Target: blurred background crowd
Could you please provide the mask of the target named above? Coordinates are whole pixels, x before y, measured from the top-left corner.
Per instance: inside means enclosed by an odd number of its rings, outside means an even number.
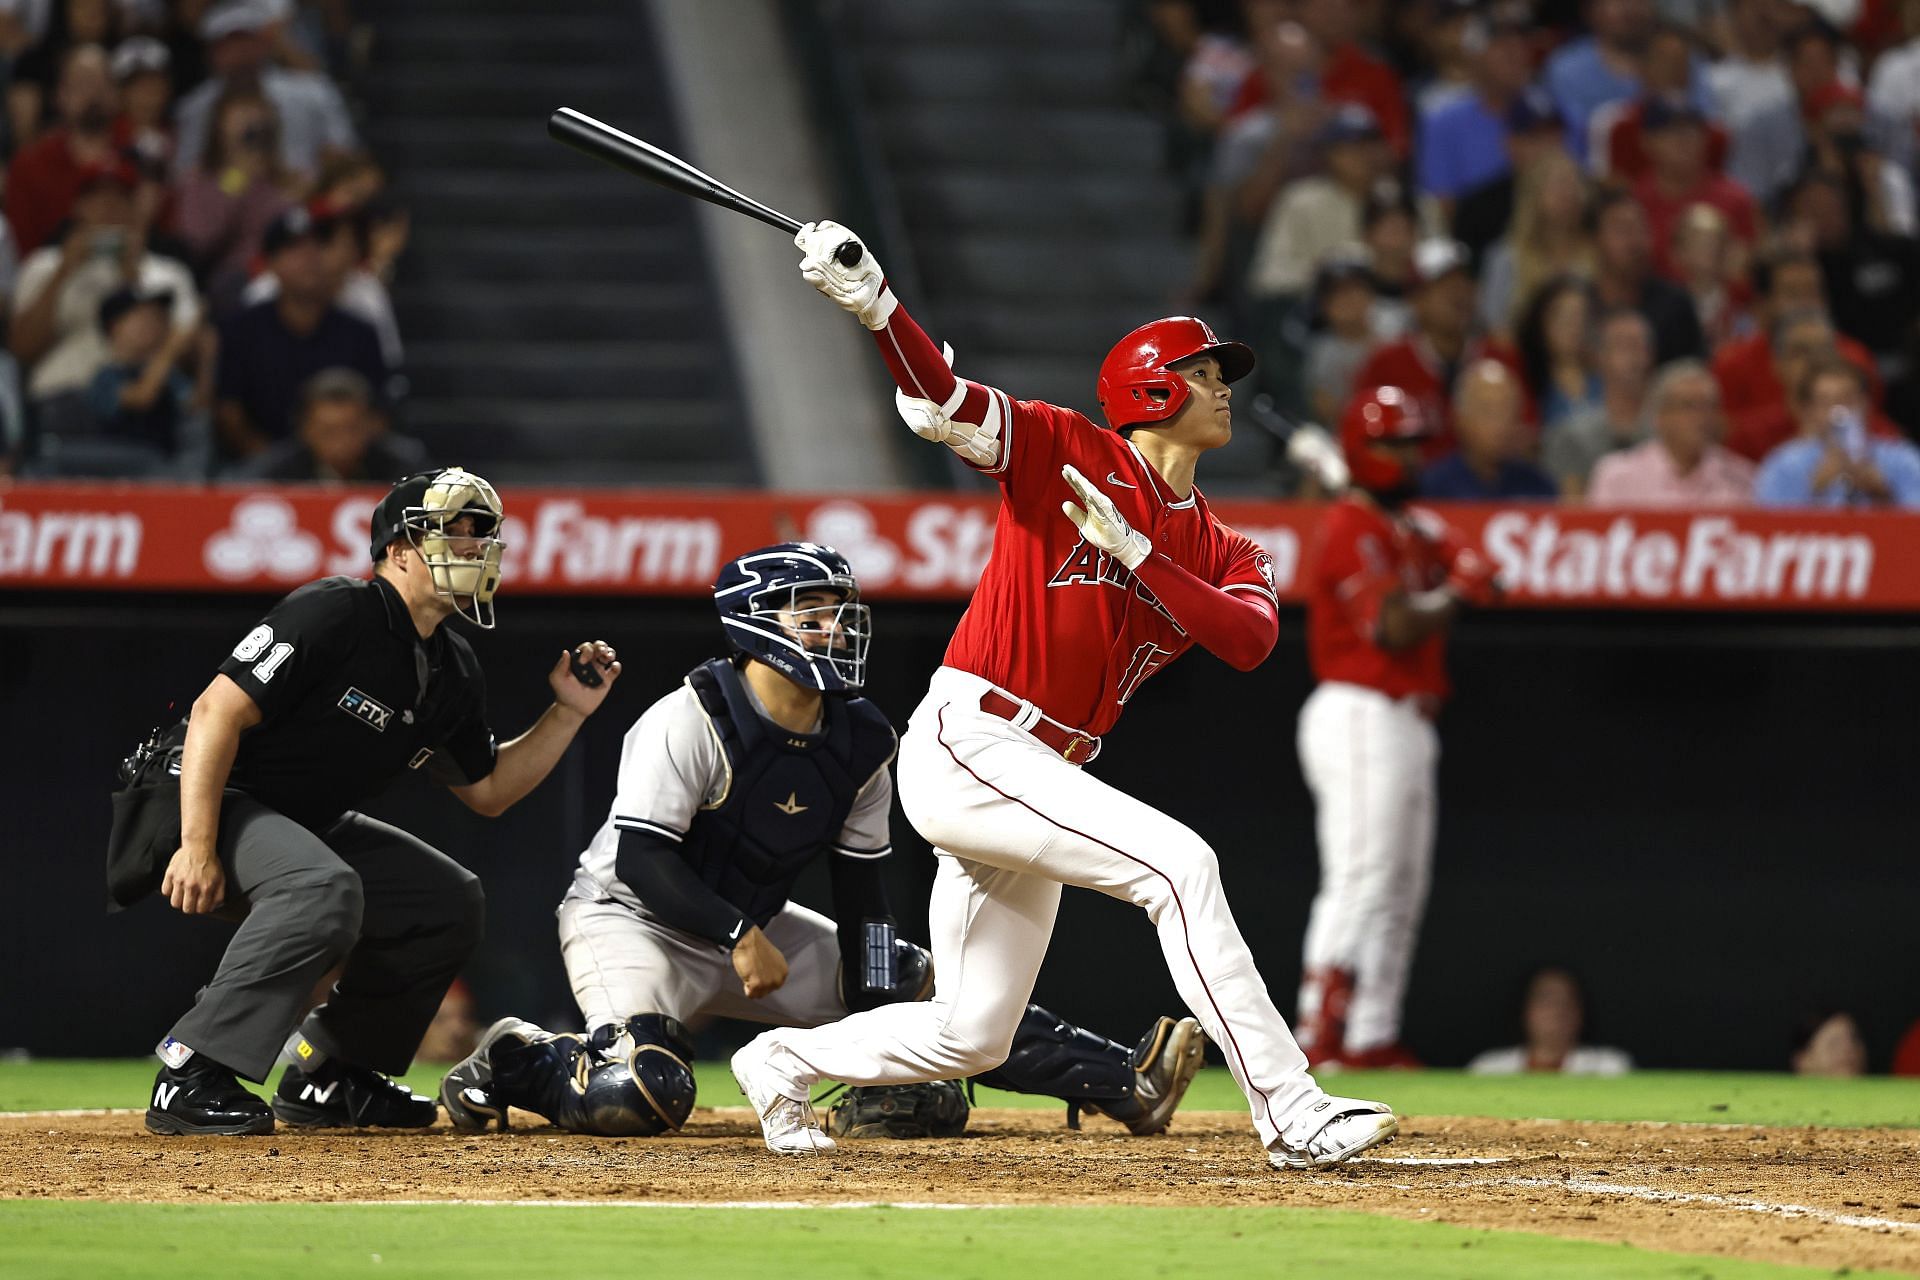
[[[401,340],[387,284],[408,237],[408,217],[385,198],[386,175],[360,144],[352,91],[368,35],[339,0],[0,0],[0,146],[5,155],[0,274],[6,341],[0,360],[0,467],[42,476],[236,476],[272,480],[383,479],[419,466],[425,453],[387,426],[404,393]]]
[[[1606,506],[1920,506],[1920,456],[1908,438],[1920,424],[1915,301],[1920,272],[1912,168],[1920,109],[1920,3],[1906,0],[1151,0],[1141,5],[1133,53],[1138,92],[1165,116],[1168,152],[1198,248],[1189,301],[1219,310],[1261,353],[1260,391],[1279,422],[1336,422],[1356,393],[1398,383],[1446,428],[1424,478],[1431,498],[1584,501]]]

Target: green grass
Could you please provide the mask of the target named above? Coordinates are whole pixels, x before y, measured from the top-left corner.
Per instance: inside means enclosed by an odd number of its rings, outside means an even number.
[[[1564,1280],[1600,1276],[1618,1280],[1780,1280],[1833,1274],[1820,1270],[1652,1252],[1634,1248],[1319,1209],[1021,1208],[956,1212],[899,1209],[749,1210],[723,1208],[289,1205],[190,1205],[0,1202],[0,1252],[6,1275],[19,1280],[269,1276],[314,1280],[350,1276],[475,1278],[571,1275],[809,1278],[920,1276],[951,1280],[1017,1275],[1042,1267],[1049,1280],[1084,1277],[1297,1275],[1434,1280]]]
[[[1920,1080],[1881,1078],[1826,1080],[1779,1075],[1678,1072],[1647,1072],[1611,1079],[1546,1076],[1476,1077],[1449,1071],[1350,1073],[1323,1082],[1338,1094],[1384,1099],[1404,1115],[1459,1115],[1613,1121],[1635,1120],[1779,1125],[1920,1127]],[[143,1106],[157,1064],[153,1059],[0,1061],[0,1111]],[[1193,1085],[1185,1106],[1196,1109],[1241,1111],[1245,1103],[1224,1069],[1206,1069]],[[723,1062],[698,1063],[699,1099],[708,1106],[745,1105]],[[1051,1099],[979,1090],[978,1106],[1062,1107]],[[432,1093],[443,1068],[422,1065],[406,1077],[413,1088]]]

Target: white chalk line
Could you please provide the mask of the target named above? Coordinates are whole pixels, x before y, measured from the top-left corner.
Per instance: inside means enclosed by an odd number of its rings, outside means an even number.
[[[1559,1179],[1512,1177],[1495,1182],[1463,1185],[1505,1185],[1547,1189],[1558,1188],[1596,1195],[1619,1195],[1654,1203],[1707,1205],[1788,1218],[1807,1218],[1836,1225],[1903,1232],[1920,1232],[1920,1222],[1907,1221],[1833,1211],[1805,1205],[1784,1204],[1702,1192],[1680,1192],[1645,1186],[1607,1182],[1584,1178]]]
[[[0,1120],[51,1118],[81,1118],[144,1114],[144,1108],[108,1108],[104,1109],[71,1109],[15,1111],[0,1111]]]

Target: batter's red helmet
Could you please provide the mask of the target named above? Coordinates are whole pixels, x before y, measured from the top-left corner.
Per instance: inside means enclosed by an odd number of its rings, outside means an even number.
[[[1412,478],[1400,462],[1379,454],[1370,446],[1384,441],[1416,441],[1430,438],[1434,432],[1417,402],[1398,386],[1380,386],[1362,393],[1352,401],[1341,423],[1341,441],[1353,484],[1368,490],[1391,490],[1404,487]]]
[[[1167,367],[1177,361],[1208,354],[1219,360],[1223,380],[1230,383],[1250,373],[1256,363],[1252,349],[1240,342],[1220,342],[1207,324],[1193,317],[1179,316],[1156,320],[1131,331],[1112,348],[1101,364],[1097,386],[1097,396],[1108,423],[1114,430],[1166,420],[1177,414],[1190,395],[1185,379]],[[1164,399],[1152,395],[1153,390],[1165,392]]]

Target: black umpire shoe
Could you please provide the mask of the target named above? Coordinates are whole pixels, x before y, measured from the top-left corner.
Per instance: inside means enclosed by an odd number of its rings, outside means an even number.
[[[423,1128],[434,1124],[438,1109],[435,1100],[418,1094],[373,1069],[330,1062],[311,1074],[294,1065],[287,1066],[272,1100],[272,1113],[287,1125],[303,1127],[356,1127]]]
[[[197,1053],[178,1069],[164,1065],[156,1076],[150,1106],[144,1118],[148,1131],[164,1135],[262,1135],[274,1132],[274,1116],[267,1103],[245,1088],[232,1070]]]

